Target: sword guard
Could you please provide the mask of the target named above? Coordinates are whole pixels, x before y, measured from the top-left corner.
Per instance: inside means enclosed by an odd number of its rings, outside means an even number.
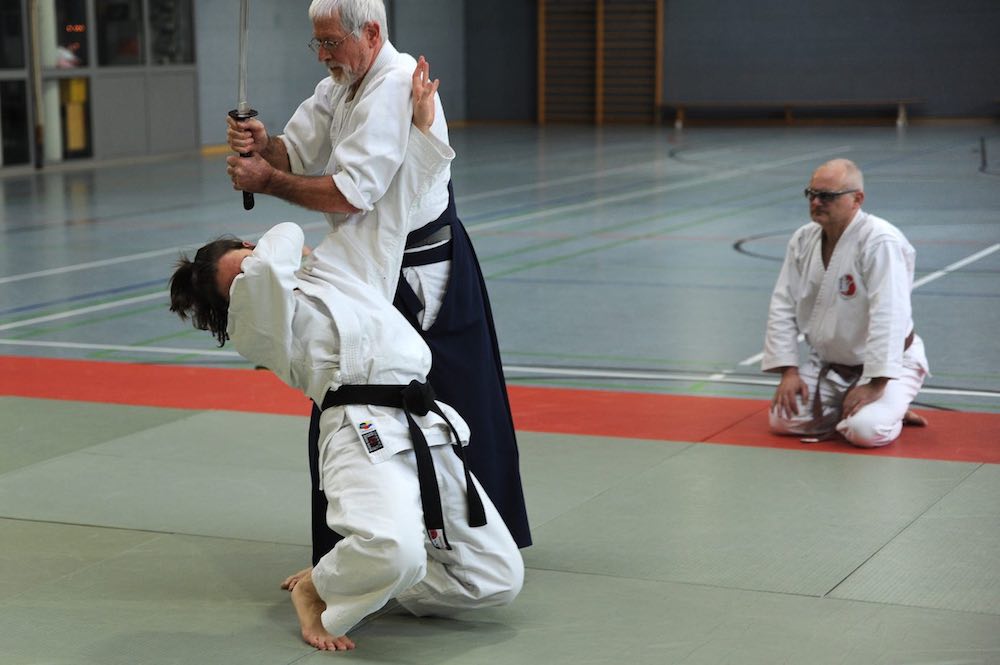
[[[258,115],[257,111],[253,109],[249,109],[243,113],[238,109],[233,109],[228,112],[228,115],[238,121],[241,121],[249,119]]]
[[[246,111],[241,111],[238,109],[234,109],[228,112],[228,115],[237,121],[243,121],[254,117],[258,115],[257,111],[253,109],[249,109]],[[248,211],[254,208],[254,194],[250,192],[243,192],[243,208]],[[241,157],[246,158],[251,156],[251,153],[240,153]]]

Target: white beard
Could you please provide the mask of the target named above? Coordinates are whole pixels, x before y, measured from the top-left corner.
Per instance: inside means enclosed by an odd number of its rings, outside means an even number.
[[[355,79],[353,72],[341,65],[331,65],[328,69],[333,80],[338,84],[344,86],[349,86],[353,84]]]

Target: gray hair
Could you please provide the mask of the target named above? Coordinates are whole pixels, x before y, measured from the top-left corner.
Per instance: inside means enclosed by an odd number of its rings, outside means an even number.
[[[360,37],[363,26],[371,21],[380,25],[382,40],[388,40],[388,31],[385,6],[383,0],[312,0],[308,11],[310,20],[315,22],[317,19],[339,17],[340,23],[344,30]]]

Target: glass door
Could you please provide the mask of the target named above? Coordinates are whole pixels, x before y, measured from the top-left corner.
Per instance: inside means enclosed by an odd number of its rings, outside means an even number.
[[[101,158],[155,154],[180,147],[196,148],[198,131],[192,128],[196,105],[197,76],[194,53],[193,0],[0,0],[0,167],[35,162],[37,166],[82,158]],[[187,132],[173,132],[170,144],[158,139],[154,127],[164,128],[164,118],[185,117]]]
[[[0,166],[26,164],[31,161],[31,146],[29,130],[29,99],[26,30],[26,18],[22,0],[0,0]]]

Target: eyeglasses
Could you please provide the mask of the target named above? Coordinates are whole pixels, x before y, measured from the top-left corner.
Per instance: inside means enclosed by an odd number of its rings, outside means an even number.
[[[843,195],[860,191],[858,189],[853,189],[831,192],[814,190],[810,188],[806,188],[804,191],[804,196],[809,200],[817,199],[822,203],[828,203]]]
[[[311,39],[308,44],[309,48],[314,52],[318,54],[321,47],[329,53],[331,53],[338,48],[345,41],[354,33],[351,33],[338,40],[333,40],[325,39],[321,40],[316,38]]]

